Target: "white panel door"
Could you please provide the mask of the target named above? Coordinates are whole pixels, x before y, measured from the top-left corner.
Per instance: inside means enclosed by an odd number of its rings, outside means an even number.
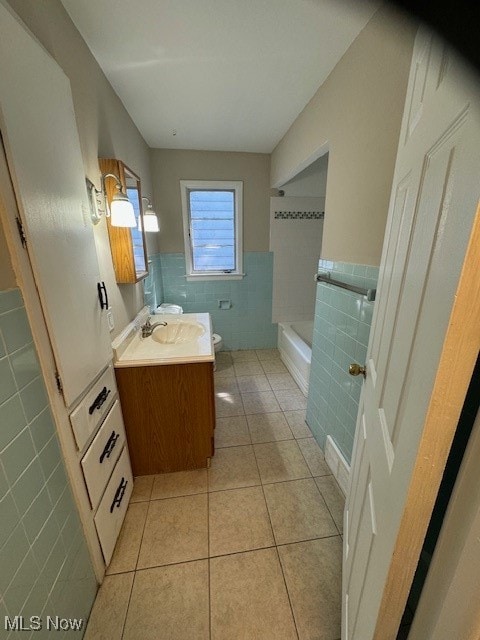
[[[4,5],[0,4],[0,103],[2,135],[27,238],[27,245],[51,340],[67,406],[71,405],[112,357],[107,322],[100,309],[97,293],[99,270],[87,197],[84,172],[69,81],[57,64]]]
[[[419,31],[415,44],[395,170],[377,299],[367,358],[367,372],[360,403],[350,482],[345,513],[342,631],[342,640],[369,640],[373,638],[379,609],[421,434],[480,192],[480,133],[479,98],[473,86],[462,83],[465,73],[451,54],[427,32]]]

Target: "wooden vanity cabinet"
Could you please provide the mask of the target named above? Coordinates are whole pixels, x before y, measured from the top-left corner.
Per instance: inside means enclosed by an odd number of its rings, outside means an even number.
[[[138,282],[148,275],[148,266],[144,226],[131,228],[112,226],[110,217],[106,218],[113,264],[117,283],[122,284],[133,284]],[[110,173],[118,177],[123,186],[124,190],[133,206],[137,220],[143,216],[141,187],[140,178],[120,160],[112,159],[99,159],[99,165],[103,175]],[[107,178],[105,182],[106,195],[109,206],[116,189],[116,184],[114,178]]]
[[[187,364],[116,368],[116,375],[134,476],[187,470],[207,467],[214,450],[215,405],[214,400],[213,362]]]

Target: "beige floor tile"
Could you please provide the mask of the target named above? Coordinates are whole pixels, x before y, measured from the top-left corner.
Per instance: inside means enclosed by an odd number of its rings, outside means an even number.
[[[209,500],[209,520],[210,556],[222,555],[272,546],[275,544],[262,488],[257,486],[247,488],[216,492],[211,494]]]
[[[218,361],[215,367],[214,376],[215,382],[219,379],[226,378],[232,378],[235,376],[235,372],[233,362],[222,362]]]
[[[106,576],[97,594],[84,637],[84,640],[121,640],[134,577],[134,572]]]
[[[261,365],[259,361],[243,361],[237,362],[233,365],[236,376],[243,376],[262,375],[264,372]]]
[[[294,614],[300,640],[335,640],[340,637],[341,629],[341,584],[342,546],[340,537],[335,537],[283,546],[278,549]]]
[[[271,391],[271,388],[267,378],[264,374],[259,375],[251,376],[242,376],[237,379],[240,392],[244,393],[249,392]]]
[[[283,411],[300,410],[305,410],[307,406],[307,399],[304,395],[301,390],[297,389],[286,389],[284,390],[278,390],[274,392],[278,402],[280,406]]]
[[[323,497],[340,533],[343,533],[343,519],[345,503],[345,498],[336,481],[333,476],[315,477],[315,481]]]
[[[318,476],[331,475],[331,471],[325,460],[323,452],[314,438],[310,438],[298,440],[298,444],[304,456],[308,466],[313,476]]]
[[[215,439],[215,447],[219,448],[244,445],[251,444],[251,440],[245,416],[231,416],[233,417],[219,418],[216,420]]]
[[[258,362],[258,357],[255,350],[239,350],[235,351],[230,351],[234,363],[243,362]]]
[[[337,528],[313,479],[313,478],[287,482],[277,483],[264,486],[265,495],[277,545],[316,538],[337,535]]]
[[[257,444],[253,445],[260,473],[262,484],[296,479],[310,477],[311,475],[296,441],[295,440],[284,441],[271,443]]]
[[[240,391],[235,377],[226,377],[224,378],[220,378],[215,380],[214,385],[215,390],[215,394],[225,393],[229,393],[238,394]]]
[[[146,501],[150,500],[154,477],[153,475],[149,475],[145,476],[138,476],[134,478],[134,485],[130,502],[135,502]]]
[[[280,359],[272,359],[270,360],[261,360],[261,364],[264,374],[275,373],[288,373],[288,370]]]
[[[279,349],[263,349],[261,350],[256,350],[256,352],[257,356],[260,361],[271,360],[277,360],[280,358],[280,354],[278,350]]]
[[[216,417],[224,417],[240,415],[244,415],[244,409],[240,394],[235,394],[223,392],[215,394]]]
[[[275,390],[294,389],[298,389],[298,386],[292,376],[288,373],[270,373],[266,375],[272,389]]]
[[[123,640],[209,640],[209,602],[208,559],[136,572]]]
[[[232,363],[233,361],[232,357],[230,352],[226,351],[215,352],[215,359],[217,363]]]
[[[130,571],[135,571],[148,510],[148,502],[139,502],[130,504],[127,510],[120,534],[118,538],[112,558],[107,570],[107,574],[115,574]]]
[[[251,414],[278,412],[280,411],[280,407],[272,391],[265,391],[263,392],[241,393],[245,413],[246,415]]]
[[[260,485],[260,479],[252,445],[247,446],[231,447],[217,450],[211,462],[211,467],[208,471],[209,487],[209,491],[214,491]]]
[[[270,413],[247,415],[247,421],[250,432],[252,443],[260,443],[294,439],[292,433],[282,412]]]
[[[297,439],[313,437],[311,432],[308,426],[305,421],[306,417],[306,410],[298,410],[296,411],[285,411],[284,414],[289,425],[295,438]]]
[[[195,495],[154,501],[150,502],[137,568],[144,568],[188,561],[208,557],[208,519],[207,498],[206,494]]]
[[[151,499],[153,500],[167,498],[198,494],[207,492],[207,469],[194,469],[196,470],[183,471],[156,475],[154,481]]]
[[[276,550],[272,549],[261,550],[210,559],[211,615],[211,640],[293,640],[297,637],[283,577]]]

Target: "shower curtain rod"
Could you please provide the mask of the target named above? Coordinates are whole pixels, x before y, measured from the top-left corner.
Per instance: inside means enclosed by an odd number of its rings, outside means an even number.
[[[316,273],[314,277],[316,282],[322,282],[326,283],[331,284],[340,288],[362,295],[366,297],[368,301],[374,301],[376,294],[376,289],[367,289],[348,284],[337,280],[332,278],[329,273]]]

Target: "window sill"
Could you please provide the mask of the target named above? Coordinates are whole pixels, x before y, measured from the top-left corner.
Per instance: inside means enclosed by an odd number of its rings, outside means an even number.
[[[242,280],[246,274],[233,273],[231,274],[225,274],[220,274],[187,274],[185,275],[187,282],[192,281],[211,281],[220,280]]]

